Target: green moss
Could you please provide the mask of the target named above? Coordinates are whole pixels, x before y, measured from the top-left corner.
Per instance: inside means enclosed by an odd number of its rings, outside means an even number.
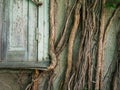
[[[106,8],[109,9],[116,9],[116,7],[117,5],[113,3],[106,3]]]
[[[113,0],[111,1],[106,3],[106,5],[105,5],[107,9],[116,9],[117,5],[120,4],[120,0]]]

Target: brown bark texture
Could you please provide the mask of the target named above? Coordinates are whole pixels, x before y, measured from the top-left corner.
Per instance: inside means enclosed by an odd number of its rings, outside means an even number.
[[[108,2],[108,0],[50,0],[50,38],[49,49],[51,61],[51,63],[47,70],[43,71],[39,71],[39,75],[35,76],[36,78],[39,77],[39,81],[33,82],[28,85],[26,90],[80,90],[120,90],[120,63],[119,56],[120,58],[119,52],[120,40],[119,33],[116,33],[115,39],[116,43],[114,47],[116,47],[117,48],[113,51],[116,53],[114,53],[116,58],[109,63],[108,68],[105,62],[108,61],[105,56],[107,48],[111,48],[107,45],[109,33],[111,29],[115,24],[114,32],[119,32],[120,28],[120,23],[116,23],[120,21],[120,8],[119,3],[116,4],[116,8],[112,9],[111,8],[107,9],[106,5]],[[29,88],[32,87],[34,88]]]

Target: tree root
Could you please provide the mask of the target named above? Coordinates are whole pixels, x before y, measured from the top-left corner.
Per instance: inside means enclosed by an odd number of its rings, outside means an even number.
[[[68,84],[70,77],[70,75],[72,67],[72,61],[73,51],[72,47],[73,48],[75,36],[79,26],[80,20],[80,12],[81,6],[81,2],[79,2],[81,1],[77,2],[77,4],[75,12],[75,16],[74,19],[75,17],[74,21],[75,19],[74,24],[69,38],[69,42],[68,53],[67,68],[66,73],[64,85],[64,89],[66,90],[67,89],[66,86]]]
[[[56,47],[56,53],[59,55],[63,49],[63,47],[66,45],[62,45],[66,43],[64,42],[65,40],[66,34],[70,20],[73,10],[74,10],[77,3],[76,4],[77,0],[76,0],[71,10],[70,11],[70,12],[67,18],[63,32],[62,36],[59,41]]]
[[[105,20],[104,22],[105,18],[105,6],[106,0],[103,0],[102,3],[102,10],[100,24],[100,32],[98,46],[98,52],[97,65],[96,78],[95,90],[101,90],[102,86],[102,80],[101,82],[102,74],[102,68],[103,62],[102,64],[103,60],[103,52],[104,54],[103,49],[103,38],[105,27],[105,22],[104,24]]]
[[[50,51],[51,61],[52,59],[50,66],[49,66],[47,71],[52,70],[56,67],[57,63],[57,58],[55,52],[55,46],[54,48],[55,42],[55,36],[56,32],[55,23],[55,0],[51,0],[51,4],[50,13],[50,25],[51,23],[50,28],[51,26],[50,31]]]

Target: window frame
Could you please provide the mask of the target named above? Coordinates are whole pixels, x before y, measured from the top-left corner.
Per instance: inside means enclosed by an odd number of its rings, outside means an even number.
[[[49,5],[49,0],[39,0],[44,4],[46,5],[38,6],[37,5],[38,10],[38,14],[39,13],[37,17],[38,17],[38,26],[39,27],[35,28],[35,33],[36,33],[35,37],[38,43],[37,46],[37,61],[3,61],[2,59],[6,56],[4,56],[6,52],[5,52],[7,47],[5,42],[8,42],[3,40],[1,41],[2,43],[2,45],[0,45],[5,47],[1,47],[1,52],[3,52],[1,60],[0,64],[0,68],[8,68],[15,69],[19,68],[30,69],[36,69],[34,68],[41,69],[45,69],[49,66],[50,62],[49,55],[48,56],[49,49],[48,51],[49,47],[49,7],[48,3]],[[41,24],[42,23],[42,25],[45,25],[42,28],[42,32],[44,32],[42,36],[42,43],[43,41],[42,46],[39,40],[41,40]],[[41,21],[42,18],[45,18],[42,21],[41,23]],[[31,1],[29,1],[29,2],[35,4]],[[44,46],[46,50],[45,52],[44,50]],[[43,47],[41,51],[41,46]],[[41,53],[43,54],[41,57]],[[41,13],[41,10],[43,12]],[[0,33],[3,34],[3,32]],[[40,15],[42,14],[43,14],[44,15]],[[4,39],[6,40],[5,37]],[[44,16],[42,17],[40,16]],[[45,36],[46,38],[44,38]],[[45,39],[47,38],[47,40]]]

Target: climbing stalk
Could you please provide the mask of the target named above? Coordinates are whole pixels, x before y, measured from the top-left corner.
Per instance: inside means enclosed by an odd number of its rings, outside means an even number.
[[[65,25],[62,36],[59,41],[56,47],[56,52],[59,54],[64,46],[63,44],[64,44],[65,39],[68,28],[69,23],[73,12],[77,3],[76,4],[77,0],[76,0],[74,4],[71,9],[66,21]]]
[[[55,68],[57,63],[57,58],[56,57],[54,43],[55,45],[55,35],[56,31],[55,24],[55,0],[51,0],[50,14],[50,24],[51,24],[50,28],[51,26],[50,31],[50,51],[51,61],[52,59],[51,64],[48,68],[48,70],[51,70]]]
[[[67,66],[66,74],[65,79],[64,85],[67,85],[69,81],[70,77],[70,75],[72,67],[72,60],[73,56],[72,58],[73,54],[73,47],[76,34],[77,31],[79,26],[80,20],[80,13],[81,5],[80,0],[79,1],[77,4],[75,12],[74,21],[75,19],[74,24],[72,30],[70,34],[69,40],[68,53]],[[64,86],[64,89],[66,90],[66,86]]]
[[[98,52],[97,65],[96,77],[96,81],[95,90],[100,90],[102,87],[102,80],[101,82],[102,76],[102,68],[103,62],[102,64],[103,60],[103,39],[105,27],[105,7],[104,7],[106,0],[102,0],[102,10],[101,14],[100,27],[99,41],[98,44]]]

